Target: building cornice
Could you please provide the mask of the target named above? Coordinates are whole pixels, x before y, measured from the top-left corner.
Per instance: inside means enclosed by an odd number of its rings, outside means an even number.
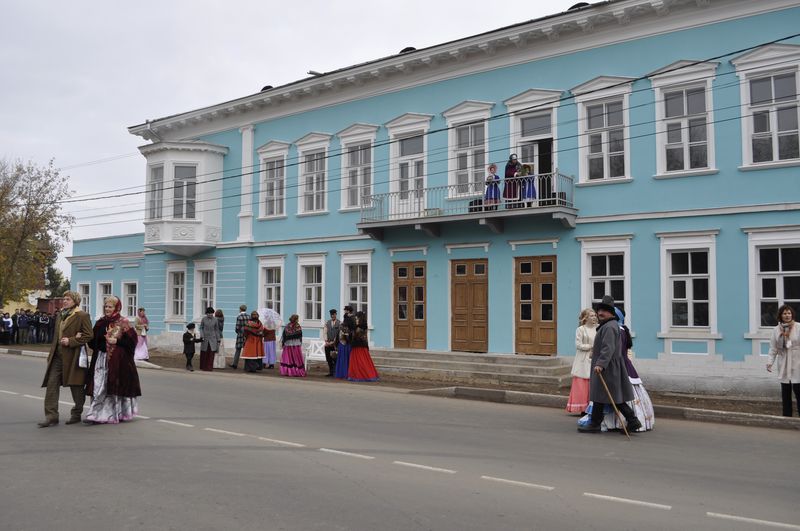
[[[139,260],[144,258],[144,253],[140,251],[140,252],[117,253],[74,256],[66,257],[67,261],[71,264],[79,264],[98,261],[119,260]]]
[[[229,152],[228,148],[224,146],[204,142],[194,141],[188,142],[159,142],[147,145],[140,146],[139,150],[143,155],[147,155],[163,151],[181,151],[208,152],[225,155]]]

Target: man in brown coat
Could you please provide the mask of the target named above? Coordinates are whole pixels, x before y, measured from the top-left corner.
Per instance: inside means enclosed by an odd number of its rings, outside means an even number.
[[[42,428],[59,424],[59,404],[60,386],[69,386],[75,404],[71,411],[71,417],[65,424],[80,423],[85,399],[84,387],[86,382],[86,369],[79,367],[80,348],[92,338],[92,328],[89,316],[78,307],[82,296],[77,292],[69,291],[64,294],[64,305],[56,320],[53,342],[47,361],[47,368],[42,385],[46,390],[44,405],[45,420],[37,424]]]

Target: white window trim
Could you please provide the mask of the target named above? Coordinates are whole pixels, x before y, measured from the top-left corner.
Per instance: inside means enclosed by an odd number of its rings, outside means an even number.
[[[708,175],[717,172],[715,154],[714,114],[713,97],[713,83],[719,62],[701,63],[694,65],[694,61],[680,61],[663,68],[668,71],[662,74],[657,73],[651,74],[650,81],[655,93],[656,125],[657,172],[654,178],[661,178]],[[667,140],[665,109],[665,93],[675,90],[683,90],[702,87],[705,91],[705,102],[707,121],[707,168],[687,169],[676,171],[667,171],[665,151]],[[669,71],[680,67],[680,70]]]
[[[81,310],[85,311],[87,314],[91,313],[91,283],[87,282],[82,282],[77,284],[77,291],[81,296],[81,302],[78,306]],[[85,286],[89,288],[87,291],[85,309],[83,306],[83,293],[81,287]]]
[[[372,327],[373,290],[372,289],[373,284],[372,280],[373,276],[372,261],[372,256],[373,250],[363,250],[361,251],[340,251],[341,262],[340,271],[340,305],[343,306],[347,300],[347,284],[348,280],[347,273],[347,266],[353,264],[367,264],[368,271],[367,288],[368,306],[367,317],[368,327]]]
[[[340,150],[341,154],[340,159],[340,212],[355,211],[360,211],[360,206],[349,207],[345,206],[347,202],[348,189],[345,185],[349,167],[349,159],[347,155],[349,146],[359,145],[369,143],[370,145],[370,183],[374,192],[375,157],[374,150],[374,146],[378,130],[380,126],[371,124],[360,123],[356,123],[337,133],[340,143]]]
[[[504,101],[505,106],[511,115],[509,135],[511,149],[518,154],[518,146],[524,141],[548,137],[544,135],[533,137],[522,137],[522,129],[521,122],[523,118],[548,112],[551,114],[551,135],[553,140],[552,155],[552,170],[556,171],[558,164],[558,132],[557,127],[558,121],[557,112],[563,91],[542,89],[530,89]]]
[[[286,217],[286,197],[287,163],[290,146],[289,143],[278,141],[271,141],[258,149],[257,152],[259,159],[259,209],[258,220],[280,219]],[[267,216],[265,203],[266,199],[266,162],[277,158],[282,158],[284,166],[282,205],[283,214]]]
[[[313,132],[295,141],[298,153],[297,178],[298,187],[297,190],[297,215],[314,214],[321,214],[328,213],[329,205],[328,199],[330,174],[331,166],[328,158],[330,143],[332,135],[323,133]],[[306,154],[322,150],[325,163],[325,178],[323,184],[323,197],[324,207],[319,210],[306,211],[304,208],[304,184],[303,180]]]
[[[800,226],[794,226],[742,229],[748,236],[748,268],[749,308],[749,333],[743,336],[747,339],[768,339],[771,327],[760,327],[759,291],[757,283],[759,266],[757,249],[761,247],[795,245],[800,244]]]
[[[753,132],[753,122],[750,115],[750,80],[756,78],[774,74],[794,72],[796,76],[795,82],[800,86],[800,45],[772,44],[741,55],[731,61],[739,78],[741,107],[742,163],[741,170],[794,166],[800,165],[800,159],[778,160],[756,163],[752,163],[752,147],[751,140]],[[753,328],[751,323],[751,333]]]
[[[471,100],[467,100],[441,113],[446,121],[448,129],[448,183],[450,187],[448,197],[455,198],[483,195],[483,186],[481,186],[479,192],[463,194],[458,194],[455,187],[457,167],[456,155],[457,151],[457,137],[456,128],[466,125],[477,125],[481,122],[484,128],[483,150],[486,168],[491,162],[489,158],[490,154],[488,149],[489,131],[489,120],[494,103]],[[486,175],[487,169],[482,167],[479,171]]]
[[[205,309],[201,304],[201,288],[202,272],[208,271],[212,271],[214,280],[213,289],[214,298],[211,305],[212,307],[216,308],[217,287],[218,284],[216,259],[208,259],[206,260],[197,260],[193,261],[193,296],[192,313],[193,321],[199,322],[205,314]],[[184,301],[184,308],[186,308],[186,301]],[[187,294],[185,289],[184,294]]]
[[[326,307],[325,295],[326,291],[326,272],[325,263],[326,253],[314,253],[310,254],[297,254],[297,271],[296,312],[300,317],[302,326],[321,328],[324,324]],[[321,281],[322,287],[321,313],[320,320],[312,319],[304,320],[302,307],[303,299],[304,279],[302,273],[302,268],[306,266],[321,266],[322,277]]]
[[[139,282],[136,280],[123,280],[121,283],[121,290],[120,297],[122,305],[122,315],[127,318],[131,319],[135,318],[138,313],[137,310],[140,305],[140,301]],[[136,288],[136,303],[134,306],[134,311],[133,315],[129,315],[125,312],[127,299],[126,286],[135,284]]]
[[[633,308],[633,301],[631,297],[632,274],[631,265],[631,240],[634,235],[618,235],[612,236],[578,237],[577,240],[581,242],[581,275],[580,279],[581,301],[581,308],[591,308],[591,295],[588,282],[591,269],[590,256],[597,254],[623,254],[624,279],[625,277],[624,292],[626,310],[625,323],[631,330],[635,330],[633,324],[634,313]]]
[[[273,256],[262,256],[258,257],[258,265],[259,269],[258,274],[259,283],[258,290],[258,308],[262,308],[266,307],[266,299],[264,289],[266,279],[265,268],[279,268],[281,281],[279,285],[280,289],[281,299],[280,297],[281,316],[284,317],[286,305],[284,284],[285,280],[285,255],[275,255]],[[288,314],[283,321],[288,322]]]
[[[664,233],[655,234],[660,240],[660,270],[661,330],[658,334],[658,338],[683,339],[722,339],[718,332],[717,309],[716,235],[720,232],[718,230]],[[692,251],[695,250],[706,250],[708,254],[709,300],[709,327],[672,327],[670,322],[671,308],[671,303],[669,275],[670,270],[669,255],[671,251]]]
[[[399,177],[400,139],[418,133],[423,134],[423,150],[422,154],[424,171],[423,182],[423,189],[427,188],[428,184],[428,133],[433,115],[414,113],[406,113],[385,124],[389,135],[390,143],[390,192],[399,192]]]
[[[632,179],[631,166],[631,161],[629,111],[629,96],[632,89],[633,78],[605,76],[601,76],[571,89],[578,107],[579,183],[600,182],[612,182],[628,180]],[[623,176],[612,178],[606,178],[590,181],[588,171],[589,142],[587,108],[590,106],[620,99],[621,96],[622,102],[624,147],[625,151],[625,170]],[[603,151],[607,154],[608,147],[606,143]]]
[[[102,280],[96,282],[95,287],[95,294],[96,302],[95,300],[96,308],[95,306],[96,314],[97,318],[104,315],[103,308],[104,305],[103,300],[105,296],[102,292],[101,285],[111,284],[111,295],[113,295],[113,280]]]
[[[165,219],[165,200],[166,183],[167,177],[166,172],[167,166],[165,162],[161,161],[160,162],[150,163],[147,166],[147,202],[146,221],[157,221]],[[160,167],[162,171],[161,180],[161,187],[160,192],[161,196],[160,203],[160,209],[161,215],[157,217],[150,217],[150,207],[155,195],[152,186],[152,182],[153,170]]]
[[[165,308],[165,323],[169,323],[174,324],[178,323],[182,324],[186,322],[187,298],[188,289],[187,267],[186,261],[175,261],[173,262],[167,262],[166,271],[166,285]],[[173,272],[184,272],[184,315],[178,316],[172,314],[171,284],[170,277]]]

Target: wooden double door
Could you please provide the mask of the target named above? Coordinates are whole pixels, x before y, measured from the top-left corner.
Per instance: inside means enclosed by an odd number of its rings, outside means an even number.
[[[488,259],[483,259],[451,260],[451,347],[452,351],[477,352],[488,352],[488,325],[489,321],[488,300]]]
[[[557,331],[556,256],[515,257],[514,294],[515,311],[515,352],[519,354],[557,355]]]
[[[394,315],[394,348],[426,349],[427,295],[426,290],[427,264],[423,261],[417,262],[398,262],[393,265]]]

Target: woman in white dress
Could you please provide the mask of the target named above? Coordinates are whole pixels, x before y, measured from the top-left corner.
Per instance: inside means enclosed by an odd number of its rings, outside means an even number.
[[[222,309],[217,309],[214,315],[218,321],[219,335],[219,344],[218,349],[214,355],[213,366],[214,369],[224,369],[226,366],[226,358],[223,343],[223,335],[224,315]]]
[[[593,309],[587,307],[579,314],[579,326],[576,330],[576,351],[571,373],[572,379],[570,393],[566,409],[567,413],[584,413],[589,403],[591,356],[597,325],[597,317]]]
[[[134,322],[134,326],[137,336],[137,344],[134,357],[135,360],[149,360],[149,353],[147,341],[147,333],[149,329],[149,321],[145,313],[145,308],[138,308],[137,315]]]

